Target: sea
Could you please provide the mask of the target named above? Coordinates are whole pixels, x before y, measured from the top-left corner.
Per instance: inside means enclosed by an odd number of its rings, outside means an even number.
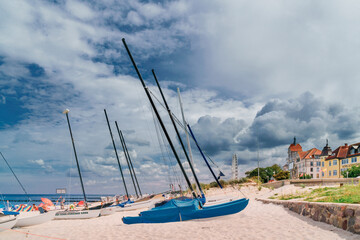
[[[55,204],[56,201],[61,201],[64,197],[66,202],[78,202],[84,200],[84,198],[83,194],[27,194],[29,195],[23,194],[0,194],[0,204],[3,205],[7,204],[8,200],[10,204],[14,205],[23,204],[27,204],[29,203],[38,205],[42,202],[41,198],[47,198],[49,199]],[[87,194],[86,197],[88,202],[96,202],[101,200],[101,197],[108,196],[114,196],[116,195],[106,194],[107,195],[101,194]]]

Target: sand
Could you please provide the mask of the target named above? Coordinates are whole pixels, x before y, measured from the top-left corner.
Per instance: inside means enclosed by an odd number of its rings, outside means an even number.
[[[249,205],[241,212],[237,214],[203,220],[196,220],[172,223],[124,225],[120,219],[124,216],[136,216],[139,211],[124,212],[92,219],[78,220],[54,220],[40,225],[29,227],[10,230],[0,233],[0,239],[114,239],[218,239],[322,239],[360,239],[360,236],[351,233],[324,223],[314,221],[306,217],[301,216],[280,206],[271,204],[264,204],[255,200],[256,197],[273,195],[274,192],[283,193],[291,192],[298,189],[293,186],[288,186],[275,190],[264,188],[259,192],[256,187],[251,186],[241,188],[241,192],[230,189],[225,190],[227,195],[241,194],[242,193],[250,199]],[[206,193],[212,197],[222,193],[220,190],[211,190]]]

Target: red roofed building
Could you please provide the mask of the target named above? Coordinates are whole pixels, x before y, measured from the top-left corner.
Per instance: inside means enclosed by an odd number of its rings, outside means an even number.
[[[320,178],[321,172],[321,165],[320,156],[322,152],[321,150],[314,148],[307,151],[303,151],[301,145],[296,143],[296,139],[294,136],[294,142],[289,146],[288,150],[288,154],[287,163],[283,166],[284,170],[290,171],[290,175],[292,179],[300,178],[299,176],[309,175],[313,178]]]
[[[341,172],[341,168],[342,162],[347,162],[345,161],[347,160],[343,161],[342,160],[347,158],[350,147],[347,143],[344,145],[339,147],[333,151],[331,155],[326,158],[325,157],[324,163],[322,167],[323,175],[324,178],[342,178]]]

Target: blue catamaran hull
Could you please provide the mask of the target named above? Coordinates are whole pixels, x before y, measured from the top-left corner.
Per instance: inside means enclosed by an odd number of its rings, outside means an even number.
[[[241,211],[248,205],[249,199],[241,199],[225,203],[207,207],[201,207],[201,206],[198,200],[186,201],[171,200],[171,201],[163,206],[151,209],[151,210],[141,212],[138,217],[123,217],[122,221],[126,224],[147,223],[160,223],[171,222],[184,221],[196,219],[209,218],[227,215],[237,213]]]

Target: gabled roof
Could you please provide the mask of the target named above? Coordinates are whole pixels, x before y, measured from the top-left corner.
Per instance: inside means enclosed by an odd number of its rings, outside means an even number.
[[[321,150],[314,148],[311,149],[302,153],[300,157],[302,158],[300,159],[311,159],[316,157],[314,156],[320,156],[321,154]]]
[[[334,159],[338,158],[336,159],[342,159],[347,157],[347,154],[349,149],[349,145],[345,144],[344,146],[341,146],[334,150],[332,154],[331,156],[330,154],[330,156],[325,159],[327,160]]]

